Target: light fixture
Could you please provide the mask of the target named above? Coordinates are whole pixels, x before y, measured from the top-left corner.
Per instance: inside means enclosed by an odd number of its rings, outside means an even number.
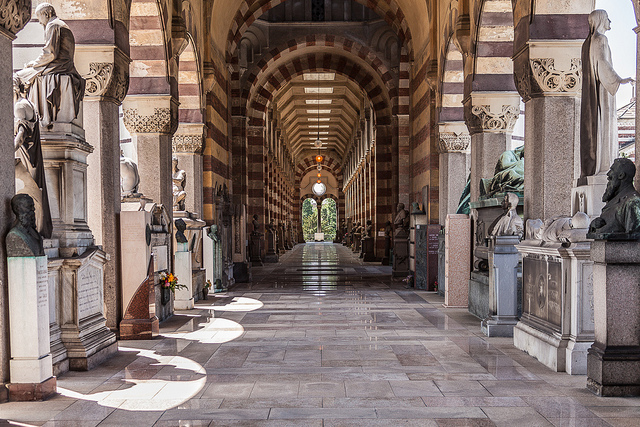
[[[321,173],[317,173],[317,177],[320,178],[321,177]]]
[[[320,171],[322,170],[322,165],[318,164],[317,166],[317,170]]]
[[[321,183],[323,182],[319,179],[318,178],[317,183],[321,184],[319,183]]]
[[[319,154],[318,154],[315,159],[316,159],[317,163],[321,163],[323,160],[323,156]]]

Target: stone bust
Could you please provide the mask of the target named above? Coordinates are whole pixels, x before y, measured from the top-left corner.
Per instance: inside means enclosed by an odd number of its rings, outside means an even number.
[[[630,159],[618,158],[612,164],[607,174],[608,181],[602,201],[606,203],[600,216],[594,219],[589,226],[589,238],[598,238],[605,239],[613,237],[617,234],[621,237],[632,234],[640,233],[640,194],[635,190],[633,182],[636,171],[634,163]]]
[[[397,208],[397,212],[396,216],[394,220],[394,226],[396,231],[396,235],[401,231],[408,232],[409,226],[409,214],[405,207],[404,203],[398,203]]]
[[[140,182],[140,178],[137,165],[132,159],[125,156],[123,150],[120,150],[120,173],[121,193],[121,197],[139,197],[138,188]]]
[[[260,228],[259,217],[256,213],[255,215],[254,213],[252,222],[253,228],[252,235],[257,236],[261,235]]]
[[[42,236],[36,231],[35,208],[33,200],[28,194],[16,194],[11,201],[11,208],[16,216],[16,222],[9,232],[6,237],[6,248],[8,257],[25,257],[44,256],[43,243]]]
[[[178,168],[178,159],[174,156],[172,159],[172,176],[173,210],[176,211],[185,211],[185,200],[187,194],[185,190],[186,182],[186,172]]]
[[[373,229],[372,222],[371,220],[367,220],[366,223],[365,233],[364,237],[367,238],[371,238],[373,233]]]
[[[517,194],[509,192],[504,197],[502,205],[503,212],[490,226],[488,232],[489,236],[517,236],[522,239],[524,229],[522,220],[519,216],[516,211],[519,200],[519,198]]]
[[[182,219],[177,219],[174,223],[176,228],[175,237],[177,242],[180,243],[188,243],[188,240],[184,233],[187,227],[186,222]]]

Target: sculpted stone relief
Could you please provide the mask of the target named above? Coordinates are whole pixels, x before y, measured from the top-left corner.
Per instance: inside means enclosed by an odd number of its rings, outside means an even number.
[[[22,29],[31,18],[31,0],[0,0],[0,26],[12,34],[15,34]]]
[[[203,146],[203,135],[174,135],[172,139],[172,151],[175,153],[201,153]]]
[[[500,113],[491,112],[489,105],[472,106],[472,114],[479,119],[482,129],[486,131],[512,131],[519,116],[520,112],[520,107],[516,105],[503,105]]]
[[[530,60],[530,64],[533,76],[543,92],[578,92],[581,88],[582,80],[581,65],[582,67],[581,58],[572,58],[569,71],[560,71],[555,69],[555,60],[552,58],[535,58]]]
[[[133,133],[170,133],[172,126],[172,116],[170,108],[154,108],[154,113],[150,115],[140,115],[135,107],[123,110],[123,120],[126,128]]]
[[[438,142],[439,153],[458,152],[464,152],[468,151],[470,146],[471,138],[469,134],[463,133],[457,134],[453,132],[440,132]]]

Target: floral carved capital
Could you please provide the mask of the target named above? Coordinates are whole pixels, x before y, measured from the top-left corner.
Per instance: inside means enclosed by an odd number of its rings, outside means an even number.
[[[31,0],[0,0],[0,26],[5,32],[13,36],[25,26],[31,18],[31,8],[32,4]]]
[[[86,81],[85,96],[92,97],[100,97],[109,98],[115,101],[116,103],[121,104],[127,94],[129,81],[128,76],[128,64],[124,67],[110,62],[93,62],[89,64],[90,72],[83,76]]]
[[[570,69],[567,71],[560,71],[555,69],[555,62],[553,58],[535,58],[530,60],[530,64],[533,76],[540,89],[545,93],[564,93],[577,92],[581,90],[582,81],[581,62],[580,58],[571,58]]]
[[[517,120],[520,114],[520,107],[517,105],[503,105],[500,113],[491,112],[489,105],[479,105],[477,106],[473,106],[471,111],[474,116],[478,118],[483,131],[498,131],[509,132],[513,131]]]
[[[163,133],[167,134],[172,132],[172,116],[170,108],[154,108],[154,113],[149,115],[142,115],[138,113],[138,109],[134,108],[124,109],[123,116],[124,125],[130,133]]]
[[[198,135],[174,135],[172,139],[172,149],[173,153],[181,153],[198,154],[202,152],[203,144],[203,135],[202,134]]]
[[[471,136],[467,133],[439,132],[438,147],[440,153],[463,152],[468,152],[471,140]]]

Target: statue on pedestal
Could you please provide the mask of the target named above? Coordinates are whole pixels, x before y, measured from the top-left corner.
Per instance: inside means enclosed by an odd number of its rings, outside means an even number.
[[[253,227],[253,231],[251,232],[251,236],[262,236],[263,233],[260,230],[259,215],[255,214],[254,213],[252,223]]]
[[[41,54],[34,60],[25,64],[25,68],[15,73],[14,77],[18,79],[28,90],[28,98],[33,104],[43,126],[49,128],[54,122],[69,123],[76,119],[80,111],[80,104],[84,96],[85,88],[85,81],[76,70],[74,63],[75,39],[69,27],[57,17],[54,7],[48,3],[40,3],[34,13],[44,29],[45,44]]]
[[[405,205],[402,203],[398,203],[397,208],[397,213],[395,219],[394,218],[395,237],[408,237],[409,225],[409,212],[405,209]]]
[[[7,257],[35,257],[44,255],[43,240],[41,236],[36,229],[36,225],[35,208],[33,200],[28,194],[16,194],[11,201],[11,208],[16,217],[16,221],[5,238]]]
[[[633,182],[636,171],[634,163],[630,159],[618,158],[613,163],[607,174],[608,182],[602,201],[606,203],[600,216],[594,219],[589,226],[589,238],[601,238],[605,239],[619,235],[628,235],[640,233],[640,194],[635,190]]]
[[[18,79],[14,78],[14,92],[16,100],[14,106],[15,134],[14,142],[16,163],[15,164],[15,182],[17,194],[27,194],[31,196],[35,206],[37,230],[44,238],[50,238],[53,229],[48,198],[40,136],[39,121],[32,103],[24,97],[24,86]]]
[[[178,168],[178,161],[177,157],[173,156],[172,161],[173,202],[173,211],[185,211],[185,200],[187,194],[185,190],[186,180],[186,172]]]
[[[502,153],[499,158],[494,170],[494,176],[489,179],[481,179],[479,191],[482,199],[490,198],[498,193],[511,192],[523,192],[524,188],[524,145],[514,150],[508,150]]]
[[[581,177],[591,176],[606,172],[611,164],[618,156],[618,145],[615,97],[620,85],[633,82],[633,78],[622,78],[613,69],[610,49],[607,37],[603,34],[610,29],[610,21],[605,10],[594,10],[588,17],[590,32],[582,47],[582,72],[583,76],[582,91],[580,135],[580,147]]]
[[[502,205],[503,213],[489,226],[488,233],[491,236],[517,236],[522,239],[523,233],[523,222],[516,210],[519,200],[518,194],[508,192],[504,197]]]
[[[132,159],[125,156],[123,150],[120,150],[120,173],[121,193],[121,197],[138,197],[142,195],[138,192],[138,188],[140,181],[140,177],[138,171],[137,164]]]

